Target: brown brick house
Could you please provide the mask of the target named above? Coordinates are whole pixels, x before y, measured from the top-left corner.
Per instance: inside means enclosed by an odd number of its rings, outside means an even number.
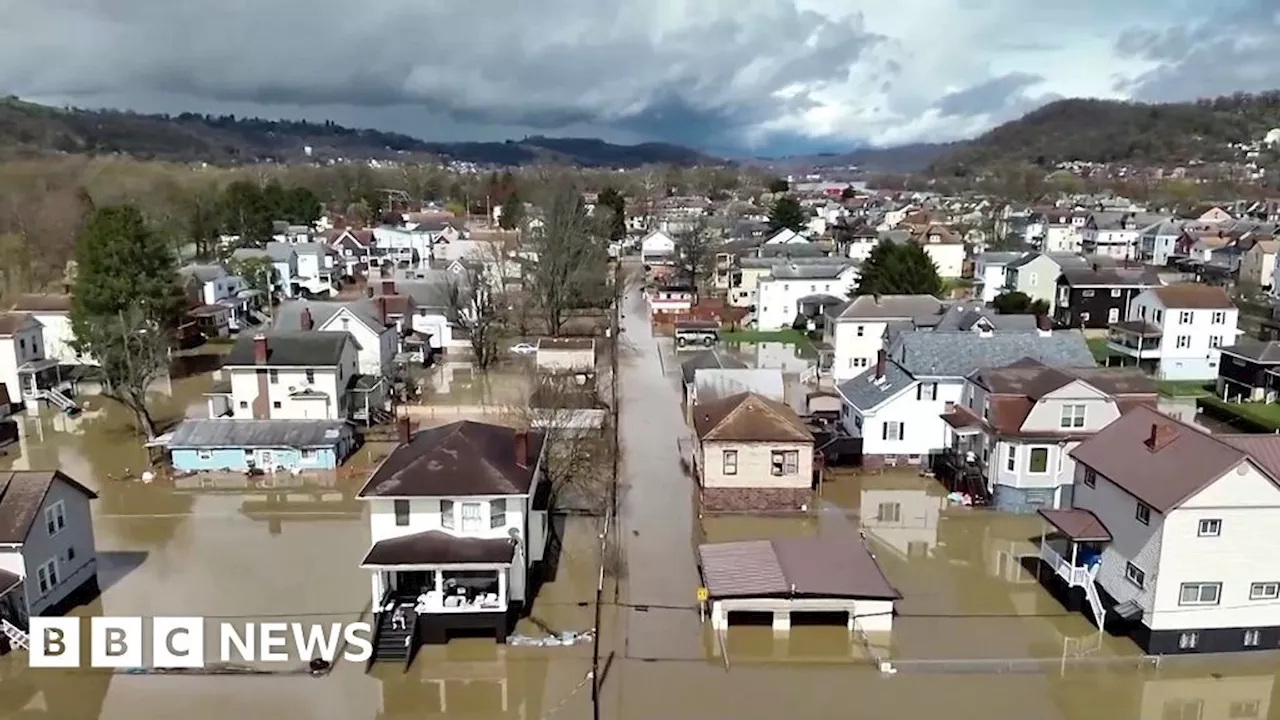
[[[753,393],[740,393],[713,402],[697,404],[693,410],[693,424],[698,441],[695,457],[703,510],[712,512],[800,510],[812,501],[815,482],[813,455],[813,435],[792,409],[784,404]]]

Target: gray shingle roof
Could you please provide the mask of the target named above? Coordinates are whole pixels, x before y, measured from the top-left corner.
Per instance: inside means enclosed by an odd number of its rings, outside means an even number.
[[[996,332],[987,337],[971,332],[913,332],[900,335],[889,352],[889,356],[915,377],[964,377],[982,367],[1000,367],[1024,358],[1031,358],[1051,367],[1093,367],[1097,364],[1080,330],[1059,330],[1049,334]]]
[[[791,264],[783,263],[775,266],[770,270],[773,278],[779,280],[806,279],[836,279],[847,270],[854,266],[853,262],[848,261],[838,264]]]
[[[203,283],[206,282],[211,282],[227,275],[227,271],[222,267],[218,265],[200,264],[190,264],[178,269],[179,275],[186,277],[192,277]]]
[[[333,366],[340,362],[343,350],[348,342],[353,342],[352,335],[344,332],[294,331],[273,331],[266,334],[268,349],[266,366],[312,367]],[[228,367],[255,365],[255,336],[246,332],[239,337],[223,364]]]
[[[911,319],[919,317],[938,316],[942,314],[944,306],[940,299],[927,295],[864,295],[856,298],[832,316],[842,320],[873,319]]]
[[[1273,341],[1265,342],[1247,337],[1234,345],[1221,348],[1222,352],[1236,355],[1260,363],[1280,363],[1280,342]]]
[[[379,313],[371,298],[364,298],[350,301],[321,301],[301,300],[287,301],[278,306],[273,314],[273,328],[280,331],[294,331],[301,330],[301,317],[304,309],[310,311],[314,327],[318,328],[329,320],[343,308],[347,309],[371,329],[378,332],[386,325],[379,320]]]
[[[321,420],[266,420],[216,418],[212,419],[187,419],[175,428],[168,443],[168,448],[273,448],[277,447],[296,448],[327,447],[334,445],[343,437],[352,433],[351,425],[343,421]]]
[[[871,410],[898,393],[914,384],[914,378],[894,361],[890,360],[885,362],[885,376],[878,381],[875,376],[876,370],[874,365],[859,375],[844,382],[837,388],[842,397],[856,408],[863,411]]]
[[[1037,316],[1029,314],[1021,314],[1001,315],[993,309],[986,307],[979,303],[963,303],[949,307],[934,327],[935,331],[970,331],[978,321],[984,319],[997,329],[1007,332],[1037,332]]]

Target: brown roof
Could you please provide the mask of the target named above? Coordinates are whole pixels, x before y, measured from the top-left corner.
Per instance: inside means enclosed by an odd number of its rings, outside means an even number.
[[[813,435],[792,409],[782,403],[768,399],[754,393],[743,392],[723,399],[696,405],[693,411],[694,428],[699,438],[704,441],[743,442],[812,442]]]
[[[1141,404],[1131,410],[1071,451],[1071,456],[1105,477],[1136,498],[1162,513],[1171,510],[1247,459],[1249,455],[1223,438],[1217,438]]]
[[[0,596],[2,596],[15,587],[23,580],[20,576],[4,570],[0,570]]]
[[[97,497],[96,493],[59,471],[10,471],[0,473],[0,543],[24,543],[48,493],[55,480],[61,480],[92,499]]]
[[[1024,360],[1001,368],[982,369],[971,376],[972,381],[990,392],[989,420],[985,422],[968,408],[957,406],[942,418],[955,428],[985,425],[1004,437],[1022,435],[1022,427],[1037,402],[1045,396],[1074,382],[1081,381],[1112,397],[1123,412],[1138,403],[1152,405],[1157,402],[1157,389],[1153,381],[1136,368],[1052,368],[1037,362]],[[1063,433],[1055,431],[1038,431],[1029,434],[1036,436],[1059,435],[1066,437],[1088,437],[1092,432]]]
[[[519,431],[506,427],[470,421],[461,421],[416,433],[408,444],[396,448],[375,471],[358,497],[441,497],[479,495],[524,495],[530,492],[546,436],[538,432],[525,432],[527,453],[522,463],[517,461]]]
[[[785,538],[705,544],[698,548],[703,581],[711,598],[782,596],[801,596],[897,599],[902,596],[888,581],[863,541],[855,537],[838,537]]]
[[[69,294],[34,293],[19,295],[12,308],[14,311],[51,313],[68,312],[71,306],[72,298]]]
[[[1152,291],[1166,308],[1177,309],[1230,309],[1235,307],[1223,287],[1186,283],[1154,288]]]
[[[362,566],[437,564],[510,564],[514,556],[515,542],[508,538],[483,538],[459,537],[438,531],[428,531],[380,541],[374,544],[362,562]]]
[[[0,314],[0,337],[5,337],[10,336],[18,331],[32,319],[30,315],[22,312],[4,312]]]
[[[1042,509],[1038,513],[1069,538],[1076,541],[1106,542],[1112,540],[1112,535],[1103,523],[1090,511],[1082,509],[1070,509],[1060,510]]]

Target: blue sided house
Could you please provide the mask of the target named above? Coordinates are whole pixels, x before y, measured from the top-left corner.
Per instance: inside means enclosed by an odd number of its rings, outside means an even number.
[[[167,446],[173,467],[179,471],[225,471],[334,470],[355,450],[357,442],[353,426],[345,421],[316,419],[268,420],[215,418],[185,420],[161,441]]]

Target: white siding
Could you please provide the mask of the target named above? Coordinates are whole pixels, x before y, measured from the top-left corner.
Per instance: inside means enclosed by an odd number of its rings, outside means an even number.
[[[808,488],[812,486],[812,475],[813,443],[731,443],[714,441],[702,444],[701,481],[706,488]],[[772,474],[772,455],[774,451],[797,452],[797,473],[778,476]],[[736,452],[736,474],[724,473],[724,451]]]
[[[883,320],[865,321],[854,319],[846,319],[827,324],[826,340],[834,349],[832,370],[834,379],[838,382],[857,376],[876,363],[879,351],[884,349],[884,337],[887,323]]]
[[[1144,612],[1144,618],[1149,617],[1154,608],[1156,587],[1160,581],[1161,529],[1165,517],[1153,510],[1150,515],[1150,525],[1143,525],[1136,518],[1137,500],[1102,475],[1097,475],[1095,488],[1090,488],[1084,484],[1085,465],[1077,463],[1074,496],[1074,506],[1092,511],[1110,531],[1114,539],[1104,549],[1097,577],[1098,584],[1118,602],[1136,601]],[[1144,587],[1140,589],[1126,578],[1126,565],[1130,561],[1145,573]]]

